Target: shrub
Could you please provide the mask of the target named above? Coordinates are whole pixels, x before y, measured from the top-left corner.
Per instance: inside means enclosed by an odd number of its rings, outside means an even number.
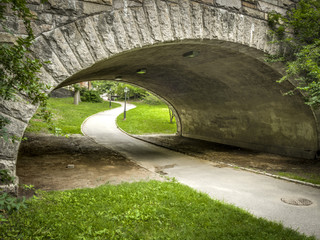
[[[143,99],[143,101],[144,103],[150,105],[159,105],[163,104],[162,100],[151,94],[147,96]]]
[[[81,101],[86,102],[94,102],[99,103],[103,101],[99,94],[99,92],[94,90],[89,90],[85,88],[80,89]]]
[[[14,182],[14,177],[10,175],[8,170],[6,169],[0,169],[0,184],[10,184]]]

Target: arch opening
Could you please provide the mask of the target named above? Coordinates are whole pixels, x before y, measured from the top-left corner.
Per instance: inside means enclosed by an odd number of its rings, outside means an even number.
[[[120,80],[149,90],[159,96],[175,109],[181,124],[180,130],[182,136],[199,139],[261,151],[297,157],[314,158],[317,148],[317,129],[315,119],[311,110],[304,102],[302,97],[298,95],[287,97],[282,95],[293,87],[290,83],[277,84],[276,80],[280,78],[281,74],[277,68],[263,61],[263,52],[239,44],[215,40],[186,40],[184,41],[166,43],[130,50],[98,62],[92,66],[77,73],[62,82],[59,86],[63,86],[81,81],[98,80]],[[141,69],[145,71],[142,75],[136,72]]]

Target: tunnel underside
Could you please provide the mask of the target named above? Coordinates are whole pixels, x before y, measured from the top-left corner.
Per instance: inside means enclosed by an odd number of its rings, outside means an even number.
[[[283,94],[294,87],[288,82],[279,85],[275,82],[282,76],[275,69],[258,59],[262,53],[244,46],[216,41],[187,41],[158,45],[129,51],[97,63],[91,67],[80,72],[63,82],[60,86],[82,81],[93,80],[113,80],[117,77],[121,77],[122,81],[134,84],[150,90],[160,96],[173,106],[177,113],[180,123],[180,132],[182,136],[200,139],[262,151],[297,157],[313,158],[318,149],[318,138],[316,122],[312,110],[304,103],[302,95],[283,96]],[[137,74],[137,69],[146,68],[146,74]],[[193,51],[193,57],[189,53]]]

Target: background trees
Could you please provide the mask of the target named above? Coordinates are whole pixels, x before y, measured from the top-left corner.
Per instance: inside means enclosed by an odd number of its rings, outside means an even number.
[[[92,84],[93,88],[99,92],[101,94],[108,93],[112,92],[112,95],[116,95],[120,99],[124,99],[124,89],[125,87],[129,88],[129,98],[137,99],[141,99],[146,96],[148,95],[147,91],[141,88],[137,87],[127,84],[118,82],[108,81],[93,81]]]

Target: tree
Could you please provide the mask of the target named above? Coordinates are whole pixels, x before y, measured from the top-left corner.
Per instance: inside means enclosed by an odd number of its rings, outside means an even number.
[[[141,88],[132,86],[133,85],[128,84],[110,81],[93,81],[92,84],[93,88],[99,92],[100,94],[109,93],[111,88],[112,93],[120,97],[118,98],[124,99],[124,89],[125,87],[129,88],[129,98],[132,97],[136,99],[140,99],[147,95],[147,91]]]
[[[320,0],[302,0],[297,3],[295,7],[288,10],[287,14],[284,16],[274,12],[269,14],[269,20],[268,20],[272,35],[273,35],[278,39],[273,43],[278,43],[281,47],[277,55],[270,56],[269,60],[276,61],[283,61],[286,65],[286,74],[278,82],[282,82],[290,79],[295,80],[298,84],[296,88],[286,94],[291,94],[295,91],[299,90],[306,93],[306,104],[316,107],[320,106]]]
[[[31,22],[35,17],[28,8],[26,0],[1,0],[0,9],[0,23],[3,29],[12,34],[6,27],[6,14],[8,14],[8,9],[11,9],[12,13],[18,18],[22,19],[27,33],[25,37],[19,37],[14,44],[0,43],[0,101],[11,100],[16,100],[16,96],[20,94],[26,97],[27,100],[33,104],[40,102],[44,105],[47,98],[45,91],[49,87],[42,83],[37,75],[40,71],[42,65],[39,60],[31,57],[28,49],[31,45],[34,38],[33,32],[31,26]],[[5,127],[11,122],[0,114],[0,137],[8,140],[8,134]]]

